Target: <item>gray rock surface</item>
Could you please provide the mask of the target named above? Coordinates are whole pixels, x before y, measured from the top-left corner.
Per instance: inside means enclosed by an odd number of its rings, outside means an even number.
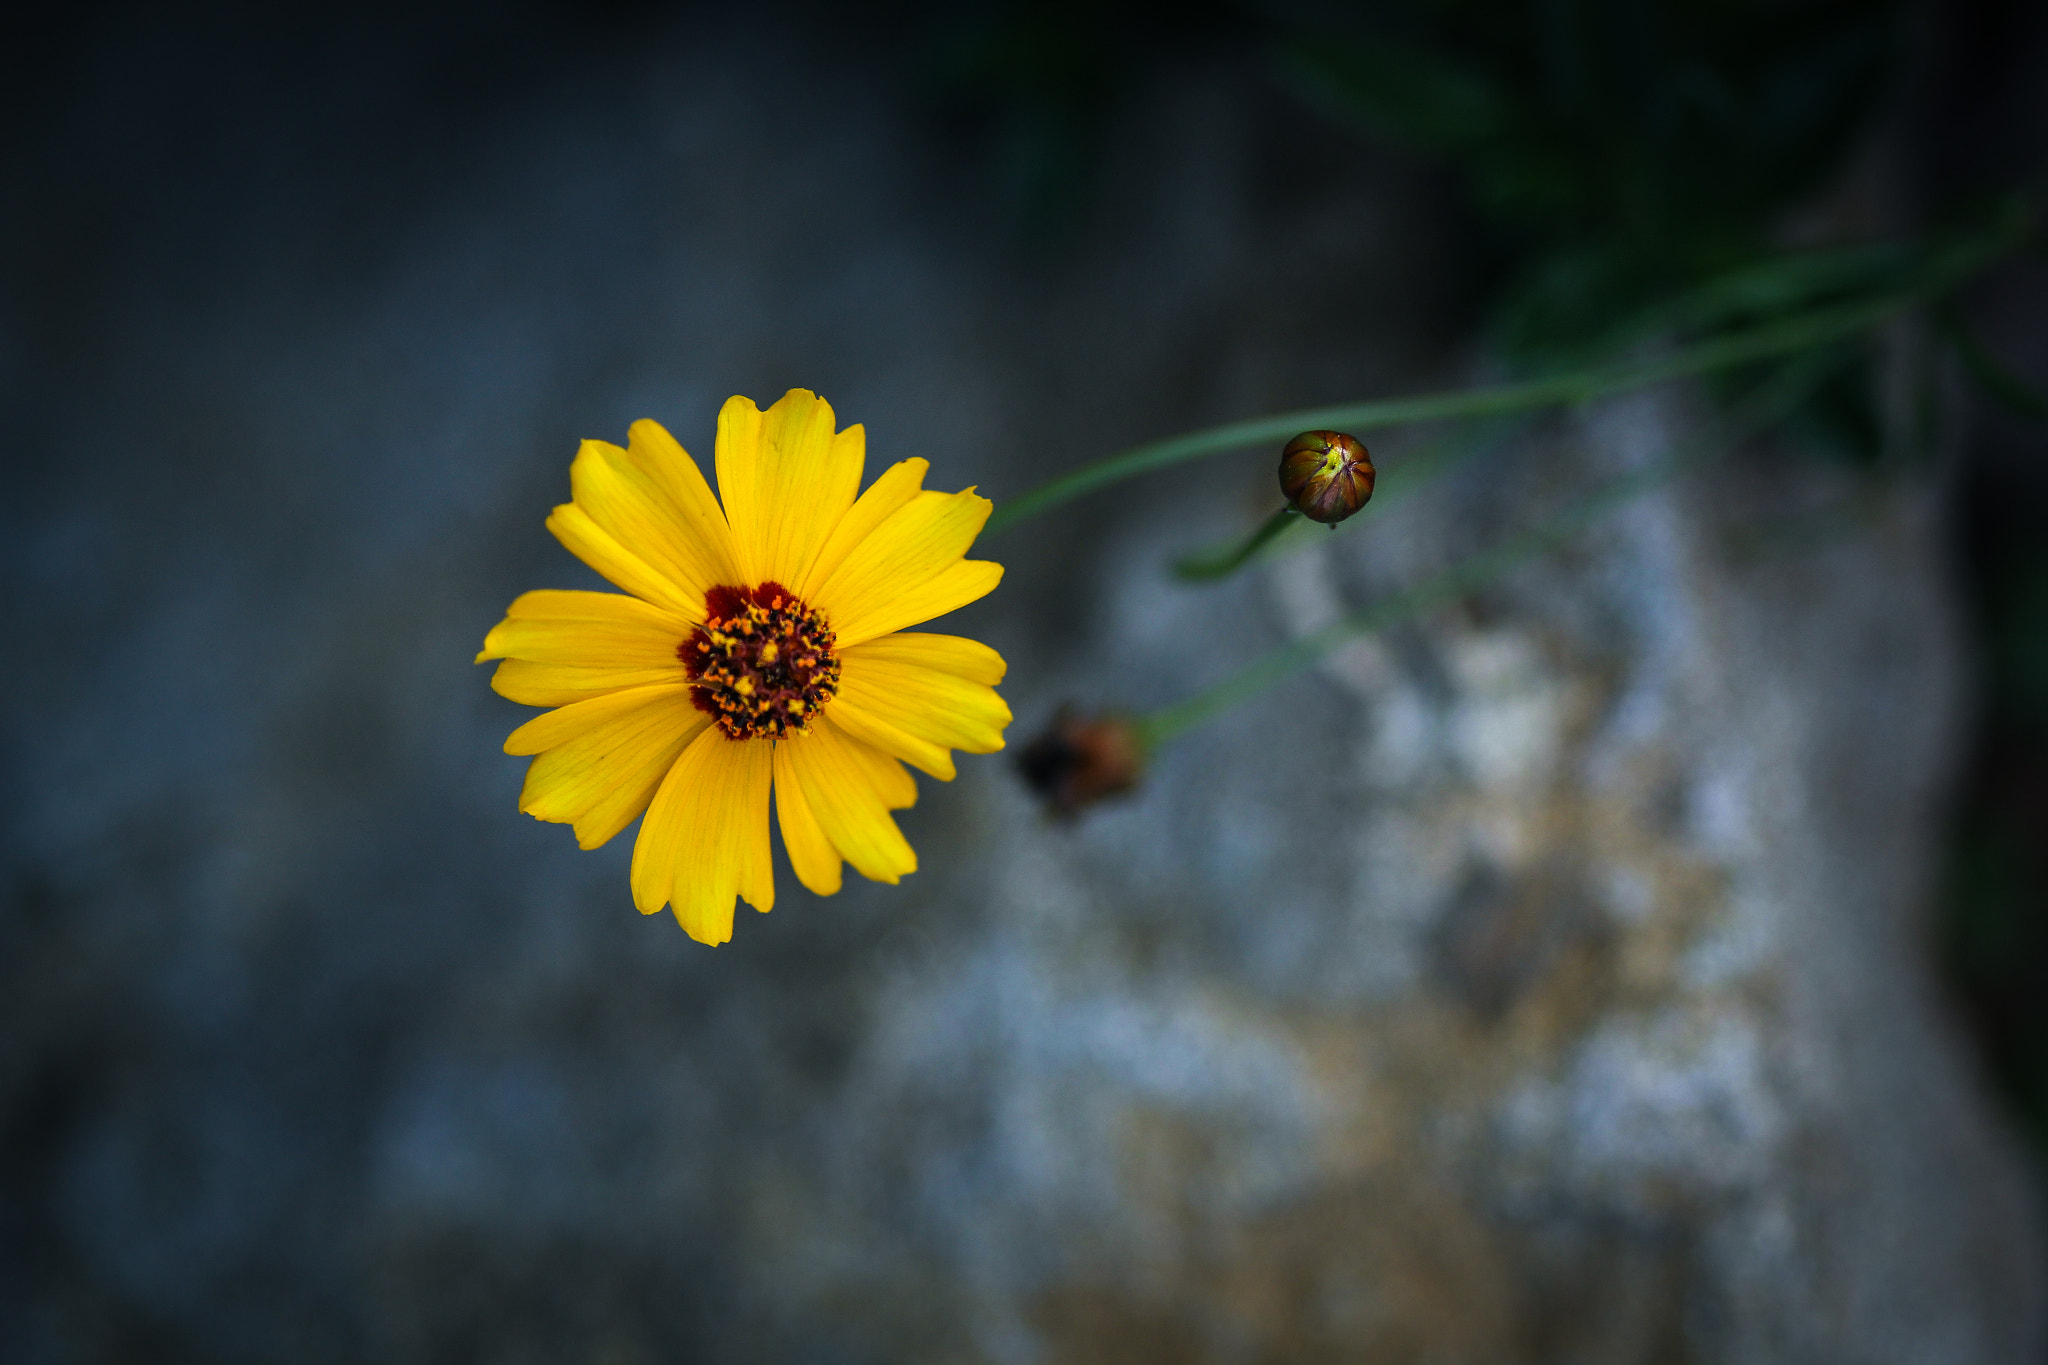
[[[295,100],[284,74],[248,97],[274,121],[162,132],[94,123],[93,85],[59,111],[82,168],[52,170],[42,217],[13,219],[5,386],[22,462],[4,518],[8,910],[0,929],[0,1104],[6,1112],[0,1351],[8,1360],[2001,1362],[2042,1358],[2043,1274],[2034,1196],[1936,994],[1921,934],[1965,682],[1929,490],[1910,477],[1875,485],[1788,449],[1754,450],[1656,489],[1554,555],[1368,642],[1165,750],[1140,793],[1068,826],[1041,817],[1000,759],[971,760],[903,819],[924,870],[820,902],[794,886],[715,952],[630,909],[627,837],[593,855],[515,811],[522,764],[497,749],[520,715],[468,661],[505,602],[525,587],[593,584],[541,531],[577,440],[656,415],[702,456],[723,397],[813,386],[868,429],[873,459],[931,458],[934,485],[1012,494],[1078,459],[1214,419],[1455,379],[1429,187],[1358,150],[1239,70],[1161,68],[1111,136],[1100,203],[1065,252],[1032,257],[960,181],[961,161],[852,65],[742,29],[686,25],[629,56],[569,63],[485,118],[423,121],[402,69],[344,70]],[[1687,395],[1664,392],[1539,427],[1425,486],[1401,486],[1416,440],[1378,441],[1386,497],[1350,528],[1218,588],[1176,587],[1171,556],[1249,526],[1272,498],[1265,457],[1223,462],[986,542],[1006,585],[950,624],[1004,649],[1020,739],[1063,699],[1140,709],[1182,697],[1263,650],[1561,507],[1589,480],[1651,460],[1698,425]],[[374,165],[322,150],[326,116],[371,129]],[[92,236],[110,200],[132,206],[129,231]]]

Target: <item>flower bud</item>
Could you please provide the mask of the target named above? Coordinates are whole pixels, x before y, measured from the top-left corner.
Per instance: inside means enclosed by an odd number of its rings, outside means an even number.
[[[1025,781],[1055,815],[1072,815],[1089,804],[1135,787],[1142,773],[1143,745],[1135,726],[1128,718],[1115,715],[1086,718],[1064,705],[1054,718],[1050,727],[1022,749],[1016,759],[1017,767]]]
[[[1317,522],[1334,525],[1354,514],[1371,499],[1377,474],[1366,449],[1356,438],[1341,432],[1321,430],[1301,433],[1285,446],[1278,466],[1281,489],[1295,510]]]

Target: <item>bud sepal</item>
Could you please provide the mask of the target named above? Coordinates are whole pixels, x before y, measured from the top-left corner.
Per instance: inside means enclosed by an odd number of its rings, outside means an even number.
[[[1377,476],[1366,447],[1354,437],[1342,432],[1319,430],[1300,433],[1282,451],[1278,472],[1281,490],[1295,510],[1317,522],[1333,526],[1356,513],[1371,499]]]
[[[1027,785],[1045,801],[1050,813],[1068,817],[1104,798],[1127,792],[1137,785],[1143,773],[1145,745],[1138,726],[1131,718],[1116,714],[1086,717],[1070,706],[1062,706],[1048,728],[1017,753],[1016,766]]]

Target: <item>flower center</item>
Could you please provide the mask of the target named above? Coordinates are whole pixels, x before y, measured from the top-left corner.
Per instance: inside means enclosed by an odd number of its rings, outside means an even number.
[[[772,580],[753,588],[715,587],[706,592],[707,620],[676,650],[693,682],[692,699],[732,739],[777,738],[791,731],[806,732],[812,717],[838,690],[842,667],[834,652],[835,636],[821,613]]]

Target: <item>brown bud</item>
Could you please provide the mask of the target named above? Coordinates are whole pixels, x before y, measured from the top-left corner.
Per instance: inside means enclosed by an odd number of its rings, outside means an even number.
[[[1128,718],[1115,715],[1085,718],[1064,705],[1053,719],[1051,726],[1028,744],[1016,757],[1017,768],[1025,781],[1054,814],[1070,815],[1097,801],[1135,787],[1143,771],[1143,745],[1136,728]]]
[[[1314,521],[1334,525],[1354,514],[1370,500],[1374,489],[1376,472],[1365,447],[1354,437],[1338,431],[1306,431],[1289,442],[1281,454],[1279,469],[1280,487],[1293,508]]]

